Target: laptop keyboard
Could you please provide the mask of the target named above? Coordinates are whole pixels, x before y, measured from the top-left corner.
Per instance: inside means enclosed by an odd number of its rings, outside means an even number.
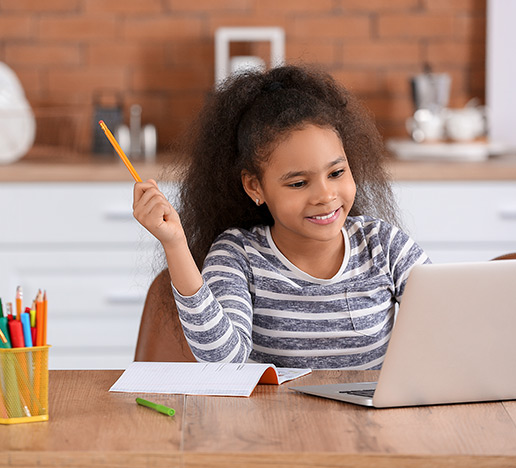
[[[374,394],[375,390],[376,389],[363,389],[365,390],[360,390],[340,391],[339,393],[349,394],[350,395],[363,397],[372,398]]]

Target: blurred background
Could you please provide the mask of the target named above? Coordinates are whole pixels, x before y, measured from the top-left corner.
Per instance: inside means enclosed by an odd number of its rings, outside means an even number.
[[[65,141],[69,134],[60,138],[78,152],[86,153],[92,149],[91,122],[95,107],[107,93],[120,104],[127,120],[131,104],[141,104],[143,120],[156,125],[160,150],[174,142],[198,110],[205,94],[214,83],[214,35],[218,27],[275,26],[285,29],[285,60],[320,64],[364,99],[375,115],[384,137],[406,136],[405,119],[414,111],[408,79],[422,71],[427,63],[436,72],[447,72],[451,77],[450,106],[461,107],[473,97],[485,100],[486,26],[486,0],[283,0],[145,0],[47,0],[0,0],[0,60],[9,65],[19,77],[39,124],[34,149],[54,138],[59,138],[55,124],[58,120],[76,133],[73,141]],[[232,53],[240,55],[262,55],[264,43],[233,43]]]

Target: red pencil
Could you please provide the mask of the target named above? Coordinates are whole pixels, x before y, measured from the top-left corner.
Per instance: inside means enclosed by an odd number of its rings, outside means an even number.
[[[12,311],[12,303],[10,302],[8,303],[7,304],[7,313],[8,321],[14,320],[14,319]]]
[[[36,321],[37,331],[36,346],[42,346],[43,342],[43,336],[44,322],[43,324],[44,312],[43,299],[42,294],[40,289],[37,294],[36,303]]]

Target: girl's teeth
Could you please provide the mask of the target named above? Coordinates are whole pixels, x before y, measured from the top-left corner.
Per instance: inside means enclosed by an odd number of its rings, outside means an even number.
[[[335,211],[327,215],[323,216],[315,216],[312,218],[320,220],[328,219],[334,215],[335,213]]]

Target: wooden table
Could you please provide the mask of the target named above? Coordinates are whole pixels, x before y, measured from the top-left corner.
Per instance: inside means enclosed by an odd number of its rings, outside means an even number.
[[[177,409],[175,417],[168,417],[135,404],[135,394],[109,393],[108,389],[120,375],[121,371],[102,370],[98,371],[50,371],[50,421],[0,427],[0,466],[17,466],[127,467],[138,466],[167,467],[314,467],[474,467],[478,466],[501,467],[516,466],[516,402],[503,402],[376,410],[304,395],[288,390],[289,385],[342,382],[376,378],[377,372],[315,371],[310,375],[281,386],[258,385],[250,398],[208,397],[173,395],[153,395],[146,397]]]

